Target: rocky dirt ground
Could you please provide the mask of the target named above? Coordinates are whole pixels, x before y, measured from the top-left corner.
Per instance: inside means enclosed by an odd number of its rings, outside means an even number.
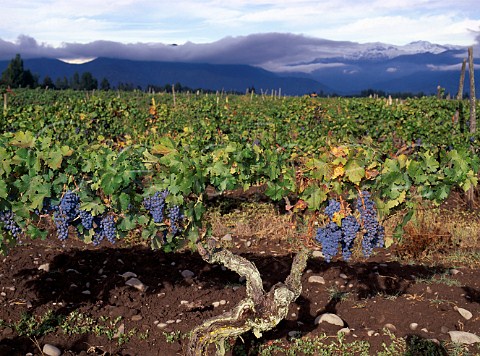
[[[41,355],[40,349],[65,355],[175,355],[184,353],[187,332],[208,318],[228,310],[245,296],[245,283],[234,273],[219,266],[206,264],[196,253],[185,252],[168,254],[143,247],[114,246],[106,244],[95,249],[71,238],[64,246],[54,239],[27,242],[2,259],[0,267],[0,355]],[[380,251],[367,260],[359,258],[349,263],[337,260],[327,264],[318,254],[310,260],[303,278],[303,293],[291,307],[287,319],[257,341],[250,333],[230,346],[228,354],[258,354],[261,347],[281,344],[285,352],[294,338],[313,338],[326,334],[326,342],[338,341],[337,333],[341,328],[345,332],[343,342],[366,341],[370,344],[369,354],[376,354],[392,343],[392,335],[424,344],[425,353],[420,350],[416,354],[446,354],[444,346],[453,346],[452,341],[458,334],[474,338],[480,336],[480,287],[479,268],[463,266],[427,265],[399,260],[392,251]],[[255,263],[263,276],[266,290],[287,276],[293,256],[291,245],[266,238],[234,238],[232,249]],[[464,354],[480,354],[480,343],[462,346]]]

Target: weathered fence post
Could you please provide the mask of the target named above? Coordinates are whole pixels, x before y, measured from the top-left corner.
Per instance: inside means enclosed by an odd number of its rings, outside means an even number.
[[[474,72],[473,51],[473,47],[469,47],[468,50],[469,72],[470,82],[470,119],[469,132],[473,135],[476,131],[476,98],[475,89]],[[475,197],[473,185],[467,192],[467,205],[468,209],[473,210],[474,199]]]
[[[459,84],[457,96],[457,100],[462,100],[463,98],[463,92],[465,76],[466,68],[466,59],[463,59]]]

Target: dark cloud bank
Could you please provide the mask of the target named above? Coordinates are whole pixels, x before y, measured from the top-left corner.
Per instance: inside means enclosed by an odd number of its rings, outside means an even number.
[[[22,35],[14,43],[0,39],[0,59],[10,59],[17,53],[21,53],[23,58],[62,58],[67,59],[97,57],[106,57],[124,59],[148,61],[203,62],[217,64],[237,64],[260,65],[267,62],[293,62],[309,60],[316,58],[337,56],[350,51],[359,45],[352,42],[333,41],[291,34],[270,33],[236,37],[227,37],[215,42],[204,44],[197,44],[189,42],[182,45],[177,45],[158,43],[123,43],[108,41],[96,41],[84,44],[74,43],[64,43],[59,47],[53,47],[47,44],[37,42],[34,38]]]

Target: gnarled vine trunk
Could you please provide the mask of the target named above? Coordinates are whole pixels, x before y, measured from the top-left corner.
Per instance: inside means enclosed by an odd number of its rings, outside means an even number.
[[[225,249],[219,249],[215,247],[214,239],[207,241],[207,247],[197,243],[198,250],[203,259],[209,263],[220,263],[231,270],[246,278],[246,289],[247,297],[242,300],[231,310],[206,321],[192,331],[186,355],[193,356],[205,355],[208,347],[212,343],[216,345],[217,355],[224,355],[225,351],[224,347],[226,339],[237,337],[246,332],[251,330],[256,337],[261,337],[262,333],[272,329],[287,316],[289,305],[298,298],[302,290],[301,278],[311,252],[306,249],[301,250],[294,258],[291,271],[284,283],[280,282],[276,284],[267,293],[263,288],[263,283],[259,271],[252,262]]]

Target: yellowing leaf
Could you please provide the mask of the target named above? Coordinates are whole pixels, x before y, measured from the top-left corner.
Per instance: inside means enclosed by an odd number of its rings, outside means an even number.
[[[331,153],[336,157],[345,157],[348,153],[348,149],[343,147],[334,147],[331,149]]]
[[[10,144],[14,146],[26,148],[30,148],[34,147],[35,143],[35,139],[32,133],[28,131],[24,132],[22,131],[18,131],[20,132],[16,132],[14,137],[10,142]]]
[[[340,177],[344,175],[345,171],[343,166],[341,165],[334,168],[333,174],[331,178],[334,179],[338,177]]]

